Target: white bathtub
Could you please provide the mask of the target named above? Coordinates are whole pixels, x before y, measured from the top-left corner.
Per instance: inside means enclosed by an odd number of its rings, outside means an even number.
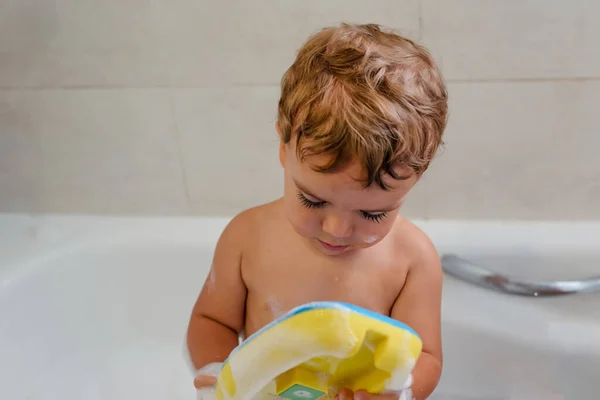
[[[165,400],[196,399],[183,353],[184,337],[191,308],[208,271],[214,245],[227,219],[122,219],[79,217],[0,215],[0,400],[43,399]],[[443,320],[445,360],[442,380],[432,399],[541,399],[600,399],[600,295],[593,294],[551,298],[527,298],[504,295],[445,278]],[[600,273],[600,224],[516,224],[415,221],[432,237],[440,252],[450,251],[496,268],[503,268],[523,277],[576,278]]]

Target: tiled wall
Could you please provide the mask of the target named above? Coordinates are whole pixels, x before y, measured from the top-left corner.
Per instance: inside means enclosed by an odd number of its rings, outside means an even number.
[[[442,65],[450,90],[451,114],[446,140],[447,146],[415,190],[403,212],[411,217],[452,218],[600,219],[600,134],[597,116],[600,98],[600,3],[594,0],[307,0],[303,1],[271,0],[31,0],[0,0],[0,211],[176,215],[231,215],[242,209],[280,196],[282,187],[274,126],[279,80],[303,40],[318,28],[341,21],[374,22],[398,28],[427,45]]]

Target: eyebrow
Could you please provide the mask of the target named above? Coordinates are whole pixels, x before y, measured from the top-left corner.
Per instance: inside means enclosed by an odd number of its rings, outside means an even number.
[[[318,196],[315,195],[308,190],[301,184],[293,178],[294,183],[296,186],[300,191],[321,202],[326,202],[328,201],[324,200]],[[399,207],[401,203],[396,205],[382,209],[376,210],[360,210],[360,211],[371,214],[380,213],[385,213],[390,212]]]

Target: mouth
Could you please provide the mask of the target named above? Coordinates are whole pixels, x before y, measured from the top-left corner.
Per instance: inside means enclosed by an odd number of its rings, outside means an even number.
[[[343,251],[349,247],[348,245],[333,245],[323,241],[319,239],[317,239],[317,240],[321,246],[330,251],[337,252]]]

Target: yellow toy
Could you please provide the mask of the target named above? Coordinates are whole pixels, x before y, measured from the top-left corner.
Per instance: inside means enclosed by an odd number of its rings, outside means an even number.
[[[224,364],[217,381],[216,392],[218,400],[273,399],[277,397],[289,400],[308,400],[325,399],[342,388],[348,388],[354,391],[361,389],[374,393],[380,393],[387,390],[397,390],[409,376],[422,350],[422,342],[414,330],[398,321],[350,304],[335,302],[315,302],[296,308],[255,333],[233,351]]]

